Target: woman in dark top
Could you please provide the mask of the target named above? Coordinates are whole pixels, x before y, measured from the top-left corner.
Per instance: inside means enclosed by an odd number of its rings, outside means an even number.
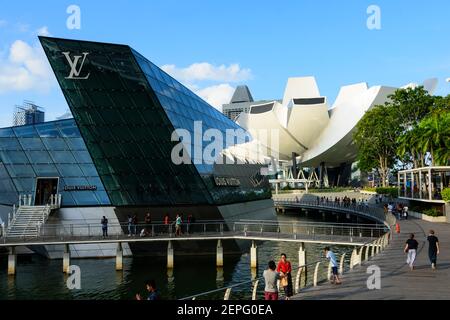
[[[416,259],[417,251],[419,245],[417,241],[414,239],[416,235],[412,234],[411,234],[409,239],[406,241],[406,245],[404,251],[407,255],[407,261],[406,263],[410,266],[411,270],[414,270],[414,264]]]
[[[434,230],[430,230],[430,231],[429,235],[427,239],[429,243],[429,258],[432,265],[432,269],[435,270],[437,266],[437,256],[439,255],[440,251],[439,241],[435,234]]]

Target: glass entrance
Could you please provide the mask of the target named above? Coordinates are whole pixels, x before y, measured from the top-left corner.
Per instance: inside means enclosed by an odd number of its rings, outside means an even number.
[[[38,178],[37,181],[35,197],[35,206],[40,206],[45,205],[50,203],[50,199],[51,195],[57,195],[59,178]]]

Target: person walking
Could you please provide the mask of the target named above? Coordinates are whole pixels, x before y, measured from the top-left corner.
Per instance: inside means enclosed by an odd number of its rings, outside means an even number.
[[[165,214],[163,221],[164,225],[164,232],[170,233],[170,218],[168,214]]]
[[[404,206],[403,209],[403,216],[405,220],[408,220],[409,214],[409,210],[408,206]]]
[[[285,299],[288,300],[293,296],[293,292],[292,275],[291,276],[292,268],[291,264],[287,259],[287,255],[283,253],[280,260],[278,264],[277,271],[280,275],[281,283],[280,285],[284,288],[285,295]]]
[[[276,267],[276,265],[274,261],[270,261],[268,264],[268,269],[263,272],[263,276],[265,281],[265,287],[264,294],[265,300],[270,301],[277,301],[278,299],[278,288],[277,283],[280,278],[280,274],[275,271]]]
[[[156,282],[153,280],[148,280],[145,282],[147,293],[148,291],[148,296],[146,300],[150,301],[154,301],[159,300],[159,295],[156,288]],[[142,296],[140,294],[136,294],[136,300],[143,300]]]
[[[340,285],[342,283],[339,277],[338,268],[338,266],[336,256],[332,250],[328,247],[327,246],[324,250],[325,257],[329,260],[332,268],[332,280],[331,278],[332,284]]]
[[[101,224],[102,228],[103,238],[108,237],[108,220],[104,215],[101,221]]]
[[[411,270],[414,270],[414,264],[416,259],[418,247],[419,245],[417,241],[414,234],[411,234],[409,239],[406,241],[406,245],[404,251],[407,255],[407,260],[406,262],[409,266]]]
[[[138,225],[138,218],[136,214],[133,217],[133,223],[132,221],[133,227],[133,235],[135,236],[139,234]]]
[[[178,214],[177,213],[175,224],[176,236],[181,236],[182,232],[181,231],[182,220],[180,215]]]
[[[152,221],[150,212],[149,214],[148,212],[145,218],[145,232],[146,236],[150,235],[151,233],[151,227]]]
[[[128,237],[131,237],[133,228],[133,219],[131,215],[128,215],[127,219],[128,229]]]
[[[429,244],[429,257],[433,271],[437,268],[437,258],[440,253],[440,247],[438,238],[435,236],[435,232],[434,230],[430,230],[427,240]]]

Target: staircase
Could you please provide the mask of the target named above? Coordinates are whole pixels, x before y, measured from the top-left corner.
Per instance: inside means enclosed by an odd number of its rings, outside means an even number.
[[[45,224],[52,209],[48,206],[22,206],[18,208],[18,209],[6,232],[6,238],[34,238],[39,236],[39,230],[38,226]]]
[[[31,195],[26,195],[24,196],[20,196],[19,201],[19,206],[17,210],[14,205],[12,219],[8,219],[9,223],[6,232],[6,238],[35,238],[39,236],[41,227],[46,223],[52,210],[60,208],[61,202],[61,195],[51,196],[51,198],[48,205],[42,206],[31,206]]]

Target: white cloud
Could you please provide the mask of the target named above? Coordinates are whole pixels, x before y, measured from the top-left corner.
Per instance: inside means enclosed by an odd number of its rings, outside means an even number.
[[[39,46],[32,46],[21,40],[16,40],[9,49],[9,53],[8,57],[0,57],[0,94],[5,92],[34,90],[42,92],[46,92],[53,86],[54,82],[51,70],[43,51]]]
[[[195,63],[185,68],[179,68],[175,65],[166,65],[162,66],[162,69],[181,82],[189,83],[197,81],[205,81],[228,82],[238,82],[248,80],[252,78],[252,74],[250,69],[242,69],[239,64],[232,64],[228,66],[225,65],[215,66],[209,63],[204,62],[202,63]]]
[[[195,93],[198,95],[210,104],[220,111],[222,111],[222,105],[229,103],[235,90],[231,85],[227,84],[221,84],[213,86],[207,87],[203,89],[195,90]]]
[[[37,31],[38,36],[51,36],[51,33],[49,31],[47,26],[42,26],[44,27],[39,28]]]

